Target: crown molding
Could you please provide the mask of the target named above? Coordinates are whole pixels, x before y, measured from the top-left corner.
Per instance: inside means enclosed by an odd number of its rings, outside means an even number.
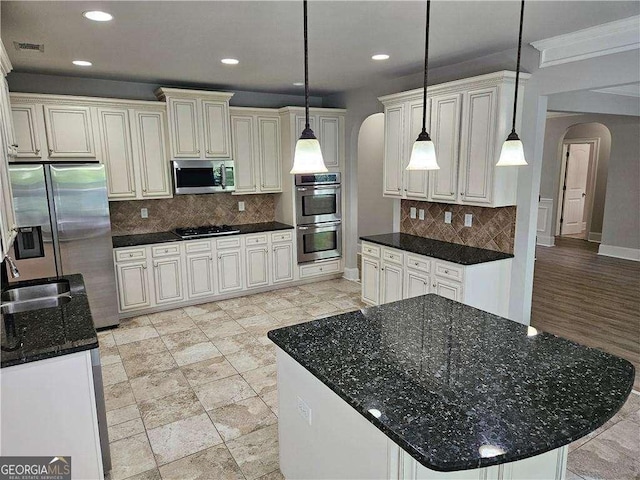
[[[130,100],[124,99],[66,95],[43,94],[37,93],[23,93],[9,92],[9,95],[11,104],[44,104],[67,105],[75,106],[78,105],[93,107],[129,108],[161,111],[166,111],[166,103],[157,101]]]
[[[0,43],[0,69],[5,77],[12,70],[12,66],[7,52],[1,40]]]
[[[199,99],[205,99],[227,101],[234,96],[234,93],[226,92],[212,91],[188,89],[161,87],[154,92],[159,101],[166,100],[166,97]]]
[[[622,96],[640,98],[640,84],[629,84],[627,85],[622,85],[591,90],[592,92]]]
[[[640,48],[640,37],[639,33],[640,15],[627,18],[607,23],[530,43],[533,47],[540,51],[540,68],[563,64]]]

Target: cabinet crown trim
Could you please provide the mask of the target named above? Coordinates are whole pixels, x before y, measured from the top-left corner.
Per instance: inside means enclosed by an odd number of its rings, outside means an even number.
[[[242,115],[258,114],[274,116],[278,116],[279,112],[276,108],[251,107],[242,107],[230,106],[229,109],[230,114],[244,114]]]
[[[13,67],[11,63],[7,52],[1,40],[0,42],[0,68],[4,76],[11,72]]]
[[[166,100],[167,97],[173,97],[207,99],[220,100],[227,101],[234,96],[234,93],[226,92],[201,90],[160,87],[154,93],[159,100]]]
[[[68,95],[57,95],[33,93],[14,93],[10,92],[10,99],[12,104],[30,104],[35,103],[76,106],[115,107],[141,109],[146,109],[160,111],[165,111],[166,107],[164,103],[154,101],[132,100]]]
[[[316,107],[310,107],[310,114],[319,114],[323,113],[332,114],[346,114],[347,110],[345,109],[334,108]],[[286,106],[279,109],[278,108],[278,112],[282,114],[297,113],[305,113],[305,107],[290,106]]]

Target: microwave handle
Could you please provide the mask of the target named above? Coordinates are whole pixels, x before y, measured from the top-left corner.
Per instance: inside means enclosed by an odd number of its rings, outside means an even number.
[[[226,189],[226,170],[225,165],[223,162],[220,166],[221,171],[222,187],[224,189]]]

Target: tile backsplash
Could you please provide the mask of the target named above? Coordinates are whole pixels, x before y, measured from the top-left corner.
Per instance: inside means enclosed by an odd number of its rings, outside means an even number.
[[[167,231],[180,227],[229,224],[239,224],[275,221],[275,212],[276,194],[240,195],[233,195],[229,193],[199,195],[178,195],[169,199],[159,199],[109,202],[112,234],[117,235],[148,233]],[[148,219],[141,218],[141,208],[148,208]],[[238,211],[238,201],[243,201],[245,205],[245,212]]]
[[[516,221],[516,207],[489,208],[408,200],[401,200],[401,232],[418,236],[444,241],[508,253],[513,253]],[[418,212],[421,208],[425,210],[425,220],[410,219],[410,208],[414,206]],[[473,214],[472,227],[464,227],[464,214]],[[452,224],[444,224],[444,213],[449,210],[452,214]]]

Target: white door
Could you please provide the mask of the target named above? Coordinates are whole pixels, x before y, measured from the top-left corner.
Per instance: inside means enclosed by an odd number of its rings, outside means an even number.
[[[430,291],[430,280],[429,275],[422,272],[416,271],[409,269],[406,274],[404,298],[410,298],[428,294]]]
[[[231,124],[233,143],[233,156],[235,164],[235,175],[236,193],[253,193],[257,192],[254,151],[254,147],[255,143],[253,125],[253,117],[250,115],[231,115]]]
[[[272,279],[273,283],[292,281],[294,277],[293,272],[293,266],[294,262],[293,257],[293,244],[290,243],[273,244]]]
[[[459,155],[460,125],[461,111],[461,94],[455,94],[432,98],[431,137],[435,146],[437,161],[440,169],[429,173],[430,179],[430,199],[453,202],[457,200],[457,178]]]
[[[200,138],[198,116],[198,100],[194,99],[181,99],[169,98],[168,104],[170,124],[172,158],[201,158],[200,145]]]
[[[137,111],[134,120],[135,137],[137,141],[137,147],[136,151],[142,186],[142,198],[172,197],[172,191],[169,170],[170,165],[167,151],[165,129],[165,112]]]
[[[370,258],[363,256],[362,259],[362,275],[361,284],[362,288],[361,292],[362,300],[367,303],[376,305],[379,304],[380,298],[380,275],[379,268],[380,264],[379,260]]]
[[[137,262],[121,263],[116,265],[118,284],[118,294],[120,311],[124,311],[142,308],[150,306],[149,285],[146,261]]]
[[[385,108],[384,158],[383,173],[384,179],[383,196],[402,197],[403,168],[404,162],[403,158],[405,149],[404,146],[404,104]]]
[[[155,291],[155,298],[157,304],[169,303],[182,300],[184,299],[181,274],[182,272],[182,262],[180,257],[174,257],[170,258],[165,258],[153,261],[154,269]]]
[[[44,112],[49,158],[95,158],[96,154],[91,113],[90,108],[81,106],[48,105],[44,105]]]
[[[426,199],[428,194],[428,179],[426,171],[407,171],[406,168],[410,160],[411,153],[414,143],[422,129],[422,115],[423,111],[422,104],[422,100],[413,101],[408,104],[408,137],[405,141],[406,150],[404,155],[403,172],[406,179],[404,183],[405,195],[408,198]],[[427,130],[429,127],[429,117],[431,100],[427,99],[427,116],[426,120]]]
[[[280,119],[277,117],[269,117],[257,116],[258,140],[259,175],[261,186],[261,191],[267,193],[282,192],[282,186],[281,154],[280,135]]]
[[[339,126],[339,118],[335,116],[330,116],[318,115],[318,121],[319,127],[318,136],[325,165],[329,168],[338,168],[339,166],[340,149]]]
[[[402,300],[403,296],[403,267],[387,263],[383,263],[381,269],[381,303],[388,303]]]
[[[202,108],[205,150],[204,155],[205,158],[231,158],[231,144],[229,126],[229,116],[228,103],[223,101],[214,101],[202,100]]]
[[[195,298],[205,296],[210,296],[215,293],[213,269],[213,258],[211,253],[205,253],[203,254],[187,256],[187,274],[188,294],[189,298]]]
[[[269,284],[268,249],[265,245],[260,247],[249,247],[245,249],[246,263],[247,287],[250,288],[261,286],[265,286]]]
[[[561,232],[562,235],[571,234],[579,234],[586,230],[586,223],[584,217],[584,212],[591,148],[590,144],[569,144],[566,159],[566,164],[564,200],[564,208],[561,223],[562,227]]]
[[[106,171],[108,194],[109,199],[126,199],[135,198],[136,194],[131,138],[131,132],[128,113],[127,109],[98,108],[99,133],[101,141],[103,163]]]
[[[39,133],[37,129],[36,116],[36,105],[16,105],[11,107],[15,136],[15,141],[17,145],[17,158],[31,158],[38,159],[42,158],[39,137]]]
[[[460,283],[452,282],[435,277],[433,281],[432,288],[432,292],[449,299],[457,301],[462,302],[462,286]]]
[[[226,251],[218,251],[218,287],[219,293],[225,293],[240,290],[243,288],[241,264],[241,255],[240,250],[230,250]]]

